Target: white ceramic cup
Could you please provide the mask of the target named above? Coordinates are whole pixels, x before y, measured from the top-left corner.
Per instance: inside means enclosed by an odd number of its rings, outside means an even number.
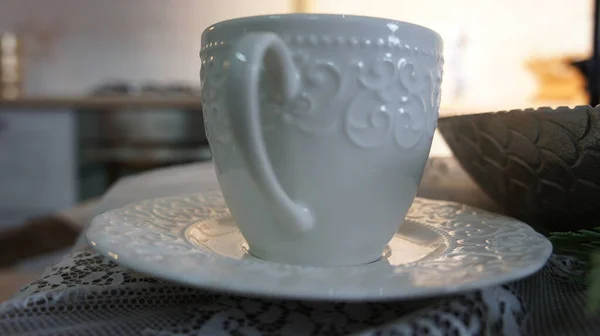
[[[321,266],[357,265],[377,260],[401,224],[416,194],[430,149],[437,122],[442,72],[442,39],[436,32],[417,25],[385,19],[342,15],[291,14],[241,18],[218,23],[203,31],[200,55],[203,108],[205,123],[220,186],[227,204],[253,255],[259,258],[282,263]]]

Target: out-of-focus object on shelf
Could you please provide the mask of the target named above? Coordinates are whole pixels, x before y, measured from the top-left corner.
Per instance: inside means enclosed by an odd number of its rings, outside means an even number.
[[[314,11],[315,3],[316,0],[293,0],[293,7],[294,5],[293,11],[297,13],[309,13]]]
[[[566,57],[543,60],[533,60],[528,63],[528,67],[536,73],[541,85],[541,90],[538,95],[542,100],[572,98],[577,100],[573,105],[580,104],[584,102],[593,107],[600,105],[600,0],[593,0],[593,29],[592,52],[591,56],[578,58]],[[581,92],[585,92],[585,97]]]
[[[526,63],[527,68],[533,72],[539,84],[537,93],[534,98],[537,101],[545,101],[543,102],[554,101],[567,102],[570,104],[585,104],[588,100],[588,94],[586,91],[586,79],[573,64],[575,58],[565,57],[553,57],[551,58],[541,58],[528,60]]]
[[[46,59],[51,55],[52,47],[55,46],[62,32],[62,24],[60,20],[56,20],[48,22],[41,21],[37,18],[16,22],[8,31],[0,31],[0,100],[15,100],[22,97],[26,90],[25,81],[26,62],[35,59],[39,60]]]
[[[13,99],[17,98],[21,95],[23,88],[23,70],[24,72],[23,38],[19,34],[11,32],[0,33],[0,99]]]
[[[133,145],[140,142],[159,142],[163,143],[187,140],[202,145],[207,143],[204,131],[201,107],[193,108],[186,108],[167,106],[155,108],[148,106],[138,109],[124,106],[99,115],[100,118],[96,135],[100,139],[113,141],[125,145]],[[187,99],[194,98],[200,103],[200,92],[195,88],[187,85],[150,83],[140,84],[121,82],[102,84],[91,93],[92,97],[129,97],[141,99],[161,99],[174,98]]]
[[[571,62],[572,65],[582,74],[585,81],[585,88],[588,93],[588,105],[594,107],[600,104],[600,0],[593,1],[594,5],[593,28],[593,45],[591,57]]]
[[[91,98],[103,98],[107,99],[132,98],[140,100],[179,99],[199,102],[196,106],[172,105],[162,104],[162,106],[110,106],[79,109],[79,132],[80,160],[85,166],[106,165],[108,186],[119,178],[129,173],[160,167],[210,159],[210,153],[204,129],[199,89],[185,84],[172,83],[168,84],[158,83],[135,83],[116,81],[98,86],[91,94]]]

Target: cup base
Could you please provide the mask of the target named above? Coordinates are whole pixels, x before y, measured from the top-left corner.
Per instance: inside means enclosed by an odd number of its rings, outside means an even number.
[[[382,252],[375,254],[355,256],[349,256],[345,255],[343,259],[336,256],[332,258],[332,254],[330,254],[326,257],[307,259],[299,255],[289,254],[284,255],[276,253],[270,253],[258,248],[249,246],[246,242],[242,246],[242,250],[249,255],[253,257],[264,261],[301,266],[324,267],[344,267],[365,265],[375,263],[389,258],[391,254],[391,248],[387,244]]]

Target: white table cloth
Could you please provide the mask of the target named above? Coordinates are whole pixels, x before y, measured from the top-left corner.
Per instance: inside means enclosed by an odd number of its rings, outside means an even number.
[[[129,271],[96,254],[81,238],[72,252],[59,263],[46,271],[42,277],[25,287],[10,300],[0,305],[0,335],[321,335],[596,335],[600,334],[600,318],[587,316],[584,312],[586,291],[584,286],[570,279],[577,261],[554,255],[545,268],[536,274],[520,281],[456,296],[410,302],[362,303],[309,302],[276,300],[263,300],[221,295],[202,290],[178,286]],[[208,164],[193,164],[172,168],[163,169],[123,179],[108,191],[98,206],[96,213],[119,207],[138,200],[197,192],[217,185],[212,166]]]

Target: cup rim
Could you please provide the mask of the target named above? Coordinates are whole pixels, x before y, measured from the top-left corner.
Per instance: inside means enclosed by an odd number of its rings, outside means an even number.
[[[330,20],[337,20],[349,22],[356,22],[360,20],[384,23],[392,23],[407,26],[421,30],[433,35],[439,39],[442,39],[441,35],[436,31],[432,29],[415,23],[380,17],[348,14],[307,13],[285,13],[283,14],[271,14],[247,16],[229,19],[217,22],[211,25],[204,30],[203,34],[209,31],[234,23],[238,24],[246,21],[259,20],[279,20],[284,19],[307,20],[321,20],[325,19]]]

